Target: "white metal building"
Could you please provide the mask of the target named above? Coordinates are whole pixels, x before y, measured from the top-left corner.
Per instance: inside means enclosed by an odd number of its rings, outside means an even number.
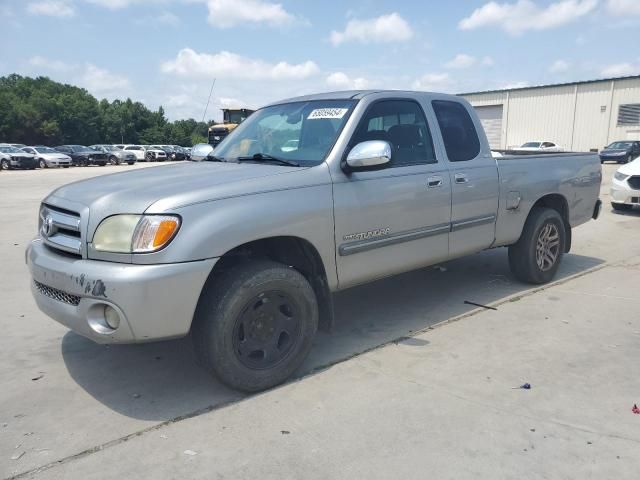
[[[599,149],[615,140],[640,139],[640,76],[632,76],[562,84],[460,94],[474,106],[482,121],[493,149],[505,149],[530,141],[550,141],[558,144],[567,150],[584,151]]]

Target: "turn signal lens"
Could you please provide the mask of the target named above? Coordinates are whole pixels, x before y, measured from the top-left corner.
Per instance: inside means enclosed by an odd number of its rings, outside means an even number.
[[[132,253],[149,253],[160,249],[169,243],[178,231],[180,224],[180,218],[175,216],[150,215],[148,216],[143,216],[137,226],[133,236],[132,247]]]

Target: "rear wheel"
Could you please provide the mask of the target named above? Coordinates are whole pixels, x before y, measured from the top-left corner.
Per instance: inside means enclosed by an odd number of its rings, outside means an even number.
[[[197,356],[204,367],[230,387],[249,392],[264,390],[282,383],[298,369],[308,354],[318,326],[318,308],[316,298],[312,288],[304,276],[297,271],[282,264],[264,260],[239,265],[216,279],[209,280],[202,293],[196,312],[192,334]]]
[[[614,210],[621,211],[628,211],[632,209],[632,205],[620,203],[616,203],[612,202],[611,204]]]
[[[563,219],[556,210],[536,206],[529,214],[520,238],[517,243],[509,247],[509,262],[511,270],[518,279],[524,282],[536,284],[543,284],[552,280],[558,269],[565,249],[566,233]]]

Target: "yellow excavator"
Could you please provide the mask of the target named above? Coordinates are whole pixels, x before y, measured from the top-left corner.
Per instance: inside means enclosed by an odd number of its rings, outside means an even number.
[[[241,123],[252,114],[254,110],[243,108],[239,108],[237,109],[222,109],[223,113],[223,122],[219,124],[215,124],[209,127],[208,134],[208,143],[215,147],[232,131]]]

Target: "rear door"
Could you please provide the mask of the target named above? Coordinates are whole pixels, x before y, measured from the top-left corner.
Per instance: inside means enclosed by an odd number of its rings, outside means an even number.
[[[476,116],[471,116],[468,105],[452,100],[433,100],[432,104],[439,126],[444,147],[449,163],[449,169],[452,188],[451,230],[449,241],[450,257],[456,257],[482,250],[491,246],[495,238],[495,225],[498,207],[498,196],[499,188],[497,164],[487,147],[483,147],[478,132],[482,128]]]
[[[372,140],[385,140],[392,146],[392,161],[382,170],[352,172],[345,181],[334,183],[334,209],[338,275],[341,288],[406,271],[446,259],[448,255],[448,243],[451,202],[451,187],[446,162],[436,156],[430,128],[421,105],[413,99],[386,99],[372,103],[363,116],[347,148],[347,152],[360,142]]]

